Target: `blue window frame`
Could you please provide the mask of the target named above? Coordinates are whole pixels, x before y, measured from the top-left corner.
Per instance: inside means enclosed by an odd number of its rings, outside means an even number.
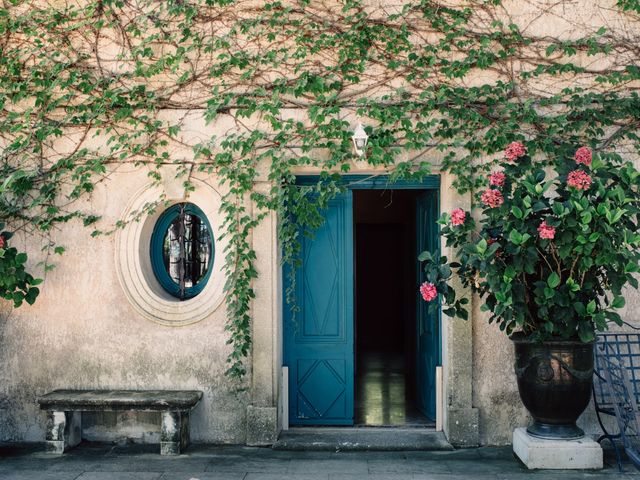
[[[150,254],[153,271],[158,281],[167,292],[182,301],[194,297],[202,291],[210,277],[215,253],[213,232],[208,220],[202,211],[196,206],[190,203],[181,203],[172,206],[162,213],[155,225],[150,244]]]

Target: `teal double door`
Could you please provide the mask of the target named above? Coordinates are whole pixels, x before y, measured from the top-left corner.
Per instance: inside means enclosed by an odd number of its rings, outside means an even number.
[[[297,312],[293,315],[289,306],[284,302],[284,365],[289,368],[289,424],[294,425],[353,425],[354,413],[354,319],[354,246],[353,191],[349,189],[332,200],[325,212],[325,221],[312,238],[302,237],[301,264],[295,273],[295,288]],[[418,406],[428,418],[435,419],[435,366],[440,363],[440,321],[438,312],[431,312],[418,299],[418,286],[421,279],[416,259],[416,327],[415,331],[416,353],[416,385]],[[394,184],[393,188],[425,189],[416,199],[416,212],[417,250],[429,249],[434,252],[438,249],[438,234],[436,222],[438,215],[438,177],[434,176],[419,184]],[[388,184],[378,179],[379,184],[372,182],[356,182],[358,188],[388,188]],[[405,253],[415,259],[418,251]],[[290,275],[284,273],[285,283]]]

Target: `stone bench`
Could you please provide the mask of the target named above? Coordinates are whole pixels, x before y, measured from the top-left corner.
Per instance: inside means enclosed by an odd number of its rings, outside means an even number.
[[[125,390],[56,390],[38,398],[41,409],[47,411],[46,445],[49,452],[60,454],[81,442],[81,411],[156,411],[161,413],[161,434],[160,451],[161,455],[178,455],[189,444],[189,422],[190,412],[202,398],[202,391],[192,391],[152,390],[147,391]]]

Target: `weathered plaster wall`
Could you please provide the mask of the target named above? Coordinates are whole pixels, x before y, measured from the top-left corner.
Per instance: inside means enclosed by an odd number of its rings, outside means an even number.
[[[196,389],[204,391],[204,398],[192,415],[192,438],[196,441],[245,443],[245,419],[248,395],[232,393],[234,386],[224,375],[227,352],[224,304],[207,318],[196,324],[179,327],[162,326],[141,317],[129,304],[117,279],[115,268],[114,236],[91,238],[89,230],[73,222],[54,235],[56,241],[68,249],[54,270],[48,273],[40,297],[33,307],[26,306],[0,319],[0,441],[41,441],[44,437],[44,416],[35,403],[37,396],[53,389],[64,388]],[[86,208],[103,213],[105,226],[119,219],[132,194],[148,182],[145,171],[126,173],[116,173],[95,191]],[[87,423],[87,434],[94,438],[113,438],[114,430],[108,431],[114,419],[110,418],[102,424],[95,418]],[[153,420],[146,419],[128,432],[151,440],[155,437]],[[30,242],[27,246],[32,267],[38,262],[39,245]],[[213,229],[219,234],[220,218],[210,218]],[[127,429],[127,419],[123,417],[117,430],[123,426]]]
[[[56,388],[185,388],[202,390],[205,394],[192,419],[192,436],[195,441],[268,443],[275,429],[281,359],[279,273],[275,235],[275,218],[271,216],[254,234],[254,244],[258,247],[260,279],[256,286],[254,334],[256,362],[248,391],[242,395],[233,393],[234,386],[224,375],[227,351],[224,304],[210,316],[197,324],[180,327],[162,326],[145,319],[130,306],[118,282],[115,270],[114,236],[91,238],[87,229],[72,223],[55,235],[56,241],[68,248],[55,270],[48,273],[38,303],[13,311],[4,309],[0,321],[0,441],[42,441],[44,433],[44,416],[35,403],[36,396]],[[452,414],[456,419],[468,418],[470,439],[475,414],[480,444],[509,444],[513,428],[527,424],[528,417],[519,400],[513,367],[512,343],[479,312],[480,301],[474,298],[474,311],[469,323],[444,317],[445,425]],[[142,441],[157,441],[158,424],[153,416],[139,417],[123,414],[86,416],[85,438],[111,440],[126,436]],[[117,221],[133,193],[147,183],[146,172],[115,174],[111,180],[97,189],[86,207],[103,213],[105,223]],[[634,322],[634,313],[640,305],[640,295],[631,290],[622,317]],[[469,200],[453,194],[451,188],[442,188],[442,210]],[[579,422],[591,434],[599,431],[593,413],[589,409]],[[28,243],[33,266],[38,262],[39,244]],[[220,223],[220,218],[211,218],[214,230]],[[250,403],[249,424],[245,420]],[[443,185],[447,187],[448,177],[443,176]],[[452,420],[449,428],[456,429],[456,422]],[[461,438],[461,432],[450,431]]]
[[[473,378],[474,406],[478,408],[480,420],[479,436],[482,444],[503,444],[510,443],[512,431],[517,427],[527,425],[528,415],[519,398],[515,374],[513,368],[514,361],[513,348],[510,341],[495,325],[489,325],[486,320],[486,315],[480,312],[481,301],[475,301],[473,316],[473,345],[474,367]]]
[[[116,278],[114,236],[91,238],[87,229],[71,223],[55,234],[56,240],[68,250],[56,269],[48,274],[36,306],[25,306],[15,312],[5,311],[0,320],[0,441],[42,441],[44,434],[44,416],[34,401],[39,394],[57,388],[186,388],[202,390],[206,394],[192,416],[192,436],[195,441],[268,443],[276,429],[281,352],[279,267],[273,215],[254,232],[254,245],[258,253],[257,268],[261,275],[255,286],[257,296],[254,306],[255,363],[247,381],[248,390],[242,394],[233,393],[234,386],[224,375],[227,351],[224,304],[199,323],[181,327],[166,327],[146,320],[130,306]],[[443,352],[447,433],[461,436],[477,427],[477,434],[467,435],[471,444],[477,437],[482,444],[508,444],[513,428],[526,424],[527,416],[518,399],[510,341],[494,326],[486,324],[476,298],[472,318],[468,323],[444,317]],[[505,2],[504,16],[539,36],[579,37],[583,25],[619,27],[611,2],[555,2],[526,2],[514,0]],[[94,192],[86,208],[103,214],[105,226],[118,220],[133,194],[147,183],[146,171],[117,172]],[[151,417],[137,418],[94,415],[87,419],[86,435],[92,438],[115,438],[125,431],[143,441],[156,439],[155,423]],[[187,145],[208,140],[213,132],[195,112],[185,117],[182,151],[171,152],[189,158],[192,150]],[[455,195],[447,179],[441,194],[443,211],[470,202]],[[624,318],[631,320],[640,302],[640,295],[629,293]],[[35,239],[25,245],[35,267],[40,246]],[[580,420],[587,431],[598,431],[591,411]],[[603,58],[577,56],[593,69],[600,68]],[[219,132],[233,131],[235,124],[227,118],[217,127]],[[215,230],[220,224],[220,218],[209,218]],[[186,114],[175,110],[166,116]],[[265,181],[258,188],[268,187]]]

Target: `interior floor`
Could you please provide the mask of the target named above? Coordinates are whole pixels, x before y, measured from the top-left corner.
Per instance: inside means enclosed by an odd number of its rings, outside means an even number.
[[[357,393],[355,407],[355,416],[354,420],[356,425],[377,426],[402,425],[430,425],[431,423],[418,409],[406,381],[404,358],[402,353],[382,351],[380,352],[363,352],[359,355],[355,388]]]

